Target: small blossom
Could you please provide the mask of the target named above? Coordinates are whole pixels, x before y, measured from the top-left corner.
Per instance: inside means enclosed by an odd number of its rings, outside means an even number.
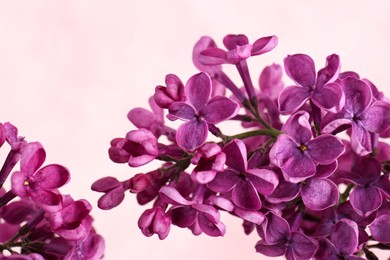
[[[157,234],[161,240],[165,239],[168,235],[172,221],[171,216],[165,213],[162,207],[157,206],[143,212],[138,221],[138,225],[144,235],[148,237],[154,235],[152,234]]]
[[[125,190],[122,183],[117,180],[116,178],[110,177],[105,177],[96,181],[92,184],[91,189],[94,191],[100,192],[104,192],[105,194],[101,197],[99,198],[98,203],[98,207],[101,209],[108,210],[113,208],[119,205],[123,200],[125,196],[124,194]]]

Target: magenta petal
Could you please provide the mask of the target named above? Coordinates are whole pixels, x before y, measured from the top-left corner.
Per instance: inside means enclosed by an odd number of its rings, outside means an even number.
[[[345,94],[346,103],[345,104],[345,108],[349,111],[353,112],[355,114],[359,114],[364,111],[371,102],[372,98],[371,88],[365,82],[353,77],[348,77],[341,80],[340,84]]]
[[[382,167],[381,163],[377,160],[373,158],[369,157],[362,157],[356,166],[356,169],[354,173],[356,174],[352,180],[362,186],[368,186],[378,181],[381,175],[381,171]]]
[[[185,92],[186,96],[191,104],[192,104],[197,111],[200,111],[207,103],[210,97],[212,88],[211,81],[210,77],[205,73],[201,72],[192,76],[187,82],[185,86]]]
[[[338,55],[334,54],[327,56],[326,64],[324,68],[318,71],[317,76],[316,87],[319,87],[325,85],[326,83],[335,81],[338,77],[339,76],[340,64],[340,60]]]
[[[333,226],[332,231],[330,237],[337,250],[341,253],[347,255],[352,255],[355,251],[358,245],[358,226],[355,222],[348,219],[342,219]]]
[[[334,162],[345,150],[344,145],[340,139],[332,135],[328,134],[323,134],[314,139],[310,140],[307,144],[309,156],[316,162],[320,164],[330,164]]]
[[[327,179],[322,179],[312,178],[306,181],[305,185],[302,186],[301,193],[302,199],[305,205],[310,209],[318,211],[323,210],[330,207],[334,205],[338,202],[339,198],[339,194],[337,186],[331,181]]]
[[[173,224],[178,226],[184,228],[191,226],[196,220],[197,215],[197,211],[191,207],[187,206],[173,206],[167,213],[171,215]]]
[[[181,125],[178,129],[176,135],[176,140],[178,145],[183,148],[190,151],[194,150],[202,145],[206,141],[208,133],[208,127],[207,123],[203,120],[198,121],[194,119]]]
[[[381,243],[390,243],[390,214],[383,214],[375,219],[374,221],[369,227],[372,237],[377,241]]]
[[[334,83],[328,83],[328,84],[316,88],[313,92],[311,97],[314,104],[323,109],[327,111],[335,112],[340,111],[343,107],[345,103],[345,97],[343,92],[341,88],[338,84]]]
[[[215,48],[217,47],[214,41],[211,37],[207,36],[202,36],[199,40],[195,45],[193,49],[192,59],[194,64],[197,69],[201,71],[206,72],[212,75],[222,70],[220,65],[210,66],[205,65],[200,62],[200,56],[203,51],[209,48]]]
[[[240,107],[237,103],[233,101],[226,97],[220,96],[216,96],[211,99],[206,106],[201,112],[201,114],[204,114],[204,118],[207,122],[215,124],[228,119],[234,116],[238,113]]]
[[[246,172],[247,168],[247,151],[244,142],[238,139],[234,139],[226,145],[223,149],[223,151],[226,155],[226,160],[225,164],[230,167],[236,170],[240,173],[242,173]]]
[[[117,187],[121,186],[121,184],[117,179],[113,177],[107,176],[108,177],[104,177],[96,181],[92,184],[91,188],[93,191],[102,192],[108,191]]]
[[[312,138],[311,124],[310,126],[309,119],[310,117],[308,113],[303,111],[298,111],[298,112],[290,116],[283,127],[282,130],[292,137],[294,140],[298,145],[305,144]]]
[[[248,221],[257,225],[260,225],[264,220],[264,214],[258,211],[249,210],[245,210],[240,208],[235,208],[234,212],[237,216],[246,221]]]
[[[198,214],[198,222],[199,226],[204,233],[210,236],[216,237],[218,236],[222,236],[225,234],[226,230],[226,229],[223,223],[219,222],[213,222],[207,214],[200,212]]]
[[[27,176],[25,172],[14,172],[11,177],[12,191],[13,193],[22,198],[28,196],[26,192],[26,187],[23,183],[27,180]]]
[[[294,112],[300,108],[304,103],[304,102],[308,100],[310,96],[310,90],[307,88],[302,87],[298,86],[290,86],[285,88],[281,91],[281,92],[278,100],[280,113],[284,115],[290,114]]]
[[[244,209],[253,210],[257,210],[261,208],[262,204],[259,196],[255,188],[251,182],[249,181],[242,180],[233,188],[232,195],[232,200],[235,204],[236,205]]]
[[[34,189],[36,190],[31,190],[29,194],[30,196],[33,200],[34,201],[41,204],[49,206],[56,206],[60,204],[61,203],[61,199],[60,195],[51,191],[47,191],[42,189]]]
[[[351,146],[354,152],[358,154],[359,155],[364,156],[372,152],[372,141],[370,133],[359,123],[361,122],[354,123],[353,121],[352,125],[351,140]]]
[[[269,36],[267,37],[263,37],[255,41],[253,44],[252,53],[251,51],[252,56],[259,55],[270,51],[275,48],[278,43],[278,38],[275,36]]]
[[[162,186],[159,192],[160,196],[164,201],[173,205],[191,205],[194,203],[191,201],[189,201],[182,196],[175,188],[168,186]]]
[[[213,205],[224,210],[229,212],[233,211],[235,207],[233,203],[228,199],[220,196],[211,195],[207,200],[207,204]]]
[[[146,109],[142,108],[135,108],[131,110],[130,110],[127,116],[130,121],[138,128],[143,128],[150,129],[151,125],[155,123],[156,122],[156,118],[154,114]]]
[[[364,128],[371,132],[380,133],[386,130],[390,125],[390,103],[383,101],[376,101],[368,108],[363,112],[362,117],[362,124]]]
[[[266,198],[268,201],[275,204],[283,202],[287,202],[291,201],[298,196],[298,195],[300,191],[300,187],[298,184],[282,181],[276,188],[272,194]]]
[[[338,167],[338,162],[336,159],[336,161],[330,164],[326,165],[317,165],[316,168],[316,173],[315,177],[318,178],[326,178],[330,176],[335,172]]]
[[[199,61],[201,64],[208,65],[220,65],[226,63],[227,63],[226,58],[226,51],[223,50],[218,48],[212,47],[200,52],[199,57]]]
[[[33,143],[29,143],[23,148],[20,161],[21,167],[20,165],[21,171],[25,171],[26,173],[31,174],[35,172],[43,163],[45,160],[46,154],[44,149],[42,145],[38,142],[31,142]]]
[[[191,106],[185,102],[175,102],[171,104],[168,109],[169,113],[169,119],[172,120],[177,119],[190,120],[194,118],[196,113],[196,112],[192,106]]]
[[[176,101],[183,100],[184,95],[184,86],[182,82],[176,75],[172,74],[168,74],[165,78],[166,88],[167,93]]]
[[[362,216],[367,216],[377,209],[382,205],[382,201],[383,201],[381,192],[374,186],[364,187],[357,186],[351,193],[350,196],[350,201],[352,206],[357,213]]]
[[[100,209],[107,210],[111,209],[119,205],[123,200],[125,196],[123,188],[120,185],[119,187],[112,189],[101,197],[98,201],[98,206]]]
[[[223,39],[223,43],[225,47],[229,50],[233,50],[234,49],[238,46],[240,46],[248,44],[249,42],[248,38],[245,35],[241,34],[236,35],[232,34],[228,34],[230,35],[226,35]]]
[[[286,247],[284,243],[270,244],[263,240],[259,240],[261,241],[258,241],[255,247],[256,251],[257,252],[267,256],[274,257],[278,256],[282,256],[284,255],[286,251]]]
[[[312,259],[318,247],[316,240],[312,239],[300,232],[293,232],[290,241],[290,249],[288,250],[291,250],[294,257],[294,259],[301,260],[308,259]]]
[[[315,66],[314,62],[310,56],[303,54],[297,54],[293,55],[289,55],[284,59],[284,63],[286,74],[298,84],[306,88],[310,88],[314,86],[316,77]]]
[[[34,175],[34,180],[40,187],[48,189],[52,189],[61,187],[65,184],[70,180],[70,174],[67,168],[57,164],[51,164],[42,168],[37,172]]]
[[[226,192],[231,190],[236,184],[240,179],[239,175],[237,172],[228,169],[223,172],[219,172],[211,182],[207,183],[208,187],[215,192]]]
[[[291,234],[290,231],[290,227],[287,221],[283,218],[271,212],[270,212],[266,214],[266,218],[262,224],[262,228],[264,232],[264,237],[267,242],[271,244],[274,244],[282,242],[287,242],[287,240],[289,240]]]
[[[247,170],[247,177],[252,183],[258,192],[264,195],[271,195],[279,183],[279,181],[277,175],[273,171],[266,169],[250,169],[252,170]]]
[[[265,67],[261,73],[259,80],[259,85],[261,90],[261,94],[270,99],[271,100],[277,100],[278,97],[284,86],[282,79],[283,73],[282,68],[279,64],[274,64],[269,66]]]
[[[340,127],[346,125],[350,125],[352,124],[353,114],[352,114],[344,109],[337,113],[332,113],[328,112],[323,118],[321,124],[321,133],[327,133],[329,134],[336,130]]]

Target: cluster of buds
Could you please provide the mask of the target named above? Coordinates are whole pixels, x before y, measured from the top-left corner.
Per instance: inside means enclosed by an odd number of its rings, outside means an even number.
[[[113,162],[126,163],[131,167],[139,167],[157,159],[162,162],[160,168],[147,173],[139,173],[124,181],[111,177],[102,178],[92,185],[92,190],[105,193],[97,202],[101,209],[110,209],[122,203],[127,191],[136,194],[139,205],[152,204],[139,218],[138,225],[145,236],[156,234],[162,239],[166,238],[172,225],[190,229],[194,235],[224,236],[226,229],[219,212],[224,211],[242,219],[244,232],[248,234],[256,230],[260,239],[255,246],[256,251],[267,256],[284,256],[288,259],[366,259],[378,259],[371,248],[390,249],[390,146],[381,140],[390,136],[390,102],[369,80],[362,78],[355,72],[340,72],[340,60],[337,54],[328,55],[324,67],[317,72],[312,58],[304,54],[289,55],[284,60],[284,71],[294,83],[286,88],[282,81],[283,67],[274,63],[260,73],[259,88],[254,88],[246,59],[271,51],[277,44],[277,36],[259,38],[252,45],[245,35],[228,35],[222,40],[226,49],[218,48],[211,37],[202,37],[193,48],[193,61],[200,73],[194,75],[184,84],[175,74],[166,75],[165,86],[157,86],[154,94],[149,100],[151,111],[138,107],[129,111],[128,118],[138,129],[129,131],[125,137],[112,139],[109,155]],[[215,124],[232,120],[242,126],[244,131],[230,136]],[[235,64],[244,86],[236,85],[222,69],[222,64]],[[182,124],[177,128],[167,125],[165,118],[171,121],[182,120]]]
[[[0,171],[0,259],[21,259],[32,260],[55,259],[75,259],[79,260],[94,259],[100,259],[104,252],[104,239],[96,233],[92,225],[93,220],[90,214],[92,207],[86,199],[75,200],[69,195],[64,195],[58,189],[70,181],[70,174],[67,168],[58,164],[51,164],[43,166],[46,157],[46,153],[42,145],[38,142],[28,142],[22,137],[18,136],[18,131],[16,127],[9,123],[0,124],[0,148],[6,149],[4,144],[8,143],[10,147],[9,152]],[[7,191],[3,186],[10,175],[11,188]],[[17,164],[21,167],[18,171],[12,171]]]

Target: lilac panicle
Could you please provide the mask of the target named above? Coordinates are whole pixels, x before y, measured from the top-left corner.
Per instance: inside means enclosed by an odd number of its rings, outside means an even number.
[[[385,101],[373,101],[372,92],[370,87],[365,82],[354,77],[348,77],[341,80],[340,84],[345,94],[345,106],[339,113],[329,113],[324,117],[321,126],[321,133],[331,133],[335,131],[340,127],[346,125],[351,126],[351,144],[354,151],[358,154],[362,156],[372,152],[373,146],[371,137],[372,133],[380,133],[386,130],[390,125],[390,104]]]
[[[192,151],[201,146],[206,140],[208,133],[208,124],[215,124],[228,119],[236,115],[239,109],[239,105],[233,101],[223,96],[216,96],[210,99],[211,91],[211,79],[206,73],[200,73],[191,77],[185,85],[186,102],[176,102],[169,106],[169,113],[168,118],[171,120],[181,119],[187,121],[178,128],[176,135],[176,140],[178,145],[186,150]]]

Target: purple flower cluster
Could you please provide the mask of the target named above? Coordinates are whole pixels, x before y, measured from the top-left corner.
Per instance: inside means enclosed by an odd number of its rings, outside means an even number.
[[[219,213],[226,212],[242,219],[245,233],[257,232],[259,240],[255,247],[258,252],[268,256],[284,256],[288,259],[361,259],[377,259],[371,248],[390,249],[390,146],[381,139],[390,136],[390,102],[369,80],[360,78],[356,72],[340,72],[340,58],[335,54],[328,56],[324,67],[317,71],[313,59],[305,54],[288,55],[284,60],[284,71],[294,83],[286,88],[282,80],[282,66],[274,64],[267,67],[260,73],[258,89],[254,87],[246,59],[271,51],[277,44],[277,36],[260,38],[251,44],[245,35],[228,35],[222,40],[226,49],[218,48],[212,38],[204,36],[195,44],[192,59],[200,73],[193,75],[185,84],[174,74],[167,75],[164,86],[157,86],[149,102],[152,111],[137,107],[129,112],[128,118],[138,128],[128,132],[125,137],[112,139],[109,155],[112,161],[138,167],[157,160],[162,162],[158,169],[145,173],[139,173],[122,182],[112,177],[101,178],[92,185],[93,190],[104,193],[97,204],[103,209],[110,209],[122,203],[127,191],[136,194],[139,205],[152,204],[139,218],[138,225],[145,236],[156,234],[162,239],[166,238],[172,225],[190,229],[194,235],[224,236],[226,228]],[[222,63],[235,65],[242,80],[243,86],[237,85],[222,71]],[[229,135],[216,124],[227,121],[240,123],[245,130],[234,135]],[[169,121],[181,120],[178,128],[169,126]],[[34,189],[43,190],[49,185],[42,185]],[[59,186],[59,181],[48,186]]]
[[[50,259],[101,259],[104,252],[104,239],[96,233],[92,225],[93,220],[90,214],[92,208],[89,202],[83,199],[75,200],[69,195],[63,194],[58,190],[70,180],[70,174],[67,168],[58,164],[50,164],[43,166],[46,158],[46,153],[42,145],[38,142],[28,142],[22,137],[18,136],[18,129],[10,123],[0,124],[0,147],[6,149],[3,144],[8,143],[10,147],[8,155],[0,171],[0,259],[27,259],[31,260]],[[11,180],[11,189],[7,191],[3,186],[9,175]],[[18,162],[20,166],[20,170],[12,171]]]

